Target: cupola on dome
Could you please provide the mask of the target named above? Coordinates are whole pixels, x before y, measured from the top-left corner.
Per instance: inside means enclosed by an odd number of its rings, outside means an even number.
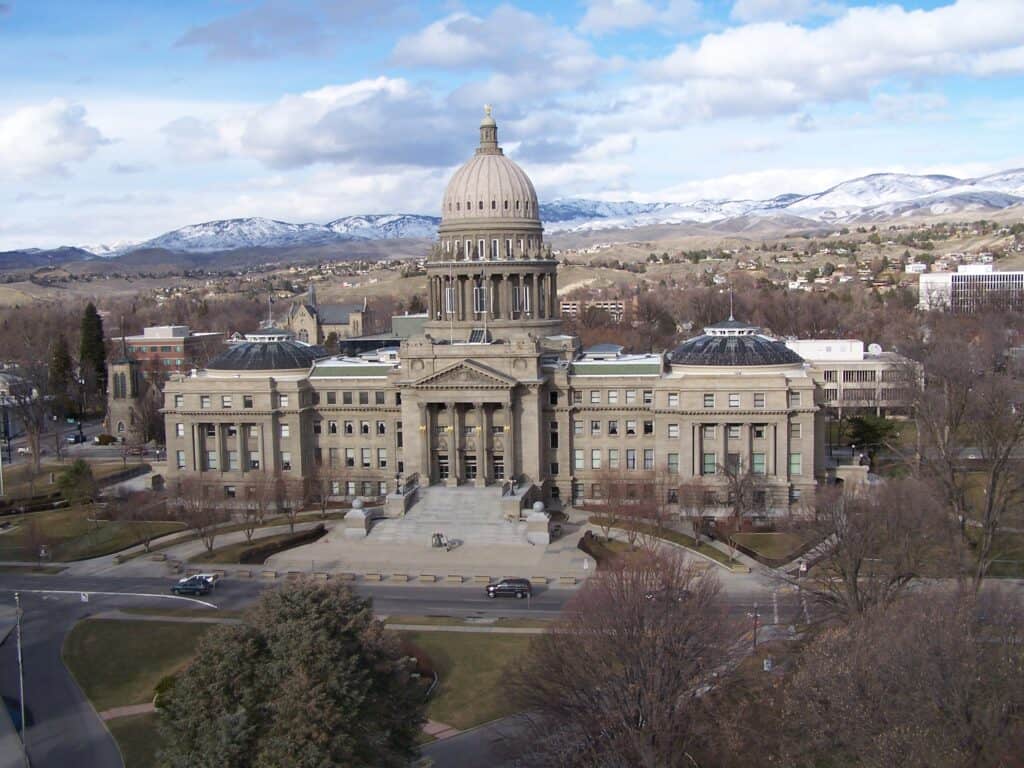
[[[473,220],[485,218],[509,218],[539,221],[537,194],[529,177],[514,161],[505,156],[497,141],[497,126],[492,114],[491,107],[487,105],[480,126],[480,144],[474,156],[455,172],[446,189],[442,204],[442,221]]]

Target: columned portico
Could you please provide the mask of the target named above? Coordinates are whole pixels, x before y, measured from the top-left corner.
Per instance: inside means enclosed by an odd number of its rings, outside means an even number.
[[[429,478],[430,485],[437,483],[450,487],[469,485],[482,487],[502,482],[517,472],[518,462],[515,457],[512,425],[511,398],[494,401],[475,399],[471,401],[461,400],[423,401],[417,405],[426,429],[422,430],[423,442],[420,447],[421,465],[427,471],[421,471],[421,476]]]

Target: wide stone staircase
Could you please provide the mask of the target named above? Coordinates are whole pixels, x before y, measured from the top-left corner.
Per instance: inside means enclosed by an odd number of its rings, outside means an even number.
[[[509,522],[504,519],[501,507],[501,488],[497,486],[480,488],[469,486],[450,488],[441,485],[419,488],[417,500],[404,517],[378,520],[373,526],[368,539],[382,543],[395,543],[429,547],[433,533],[441,532],[450,540],[473,545],[526,545],[526,522]]]

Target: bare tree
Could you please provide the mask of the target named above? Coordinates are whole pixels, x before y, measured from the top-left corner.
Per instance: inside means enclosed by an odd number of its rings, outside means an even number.
[[[230,518],[222,503],[211,497],[198,478],[186,477],[178,481],[174,490],[174,495],[178,504],[180,519],[199,536],[208,552],[212,552],[218,531],[218,527]]]
[[[319,508],[321,518],[326,520],[328,513],[331,496],[336,495],[336,489],[343,487],[344,481],[340,472],[321,464],[316,467],[316,471],[310,481],[311,498],[316,502]]]
[[[530,660],[514,672],[509,687],[527,715],[531,727],[530,750],[525,757],[529,765],[671,768],[694,765],[693,752],[700,744],[705,700],[701,695],[736,652],[737,627],[729,621],[718,599],[719,586],[713,576],[699,574],[677,557],[644,554],[591,579],[572,601],[561,619],[534,642]]]
[[[310,484],[304,478],[298,477],[279,481],[283,509],[288,521],[290,532],[294,533],[296,521],[310,500]]]
[[[817,567],[806,577],[784,576],[778,577],[799,586],[808,597],[832,616],[847,620],[893,603],[904,593],[911,581],[925,575],[926,568],[933,565],[948,543],[948,534],[952,527],[940,504],[925,485],[913,479],[893,479],[878,487],[866,486],[845,491],[840,487],[818,489],[812,518],[799,520],[796,524],[806,538],[820,542],[817,552],[820,556]]]
[[[171,516],[167,510],[166,499],[145,491],[133,492],[122,491],[108,498],[106,504],[108,517],[113,520],[131,523],[133,530],[140,536],[145,552],[150,552],[153,539],[162,533],[165,528],[160,524],[170,520]]]
[[[678,491],[680,519],[689,522],[692,532],[692,537],[698,546],[701,542],[701,529],[708,505],[709,495],[709,489],[699,478],[695,478],[680,485]]]
[[[775,702],[758,701],[756,706],[778,708],[779,755],[775,763],[799,768],[831,764],[854,764],[868,768],[981,768],[1019,765],[1024,728],[1020,710],[1024,678],[1024,636],[1020,621],[1020,604],[979,603],[971,596],[931,592],[914,600],[904,600],[883,612],[869,612],[855,622],[824,631],[800,656],[796,670]]]
[[[14,415],[24,428],[30,452],[30,472],[34,476],[39,474],[42,448],[42,437],[45,430],[50,409],[47,394],[48,371],[42,363],[31,363],[19,367],[9,386],[8,399],[11,404]]]

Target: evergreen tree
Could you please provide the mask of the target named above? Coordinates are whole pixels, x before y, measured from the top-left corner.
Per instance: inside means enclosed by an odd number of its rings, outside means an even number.
[[[90,394],[100,397],[105,396],[107,381],[105,340],[102,320],[94,304],[90,301],[85,310],[81,324],[80,361],[83,377],[87,381],[86,385]]]
[[[219,625],[201,639],[195,660],[159,698],[160,731],[167,737],[158,762],[167,768],[234,768],[350,766],[405,768],[415,756],[423,717],[423,691],[410,676],[414,666],[395,639],[373,615],[370,601],[355,595],[346,585],[335,583],[326,585],[302,584],[264,593],[258,605],[237,625]]]
[[[59,334],[50,345],[48,376],[50,393],[55,397],[58,407],[62,410],[67,411],[72,402],[71,398],[73,375],[73,365],[68,346],[67,339],[63,334]]]

